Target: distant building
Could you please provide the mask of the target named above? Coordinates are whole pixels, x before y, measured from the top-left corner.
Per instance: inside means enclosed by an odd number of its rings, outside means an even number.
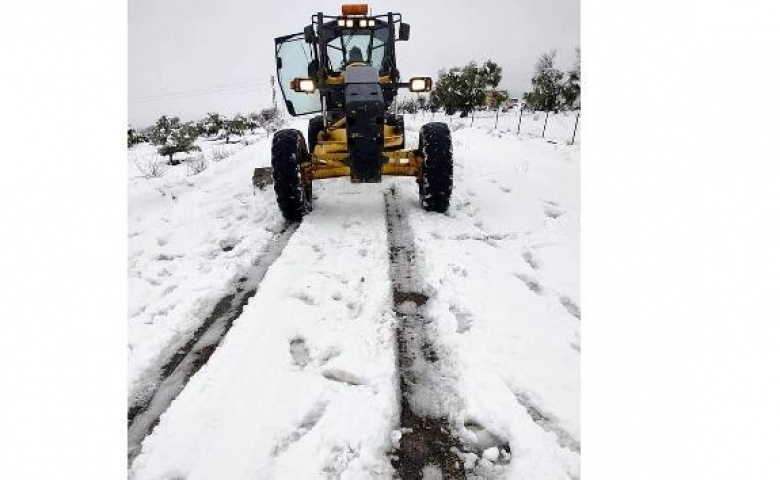
[[[509,94],[508,90],[486,90],[485,95],[485,100],[482,106],[486,108],[491,108],[494,100],[494,95],[503,93],[508,96]],[[518,98],[514,98],[510,97],[506,103],[500,108],[505,112],[520,105],[520,101]]]
[[[509,99],[505,105],[503,106],[502,110],[506,112],[507,111],[514,108],[518,107],[520,104],[520,100],[517,98],[509,98]]]
[[[492,105],[493,103],[494,96],[497,94],[503,93],[507,95],[508,95],[508,91],[506,90],[486,90],[485,93],[485,100],[483,104],[484,106],[488,107]]]

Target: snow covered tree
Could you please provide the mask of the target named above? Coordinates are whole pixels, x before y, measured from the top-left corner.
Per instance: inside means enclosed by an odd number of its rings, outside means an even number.
[[[143,136],[138,134],[133,127],[128,126],[127,135],[127,147],[130,148],[144,141]]]
[[[568,109],[576,109],[580,108],[580,87],[581,65],[580,49],[578,46],[575,50],[575,62],[571,70],[569,70],[567,79],[563,86],[562,93],[564,104]]]
[[[420,95],[419,94],[416,100],[416,104],[418,111],[428,111],[430,108],[430,102],[428,96]]]
[[[502,90],[488,90],[487,106],[495,111],[495,124],[494,128],[496,128],[498,123],[499,112],[504,105],[508,102],[509,98],[509,92]]]
[[[488,79],[483,70],[478,67],[476,63],[472,61],[463,68],[461,72],[462,82],[460,83],[461,89],[460,95],[461,101],[461,117],[465,117],[472,113],[480,106],[484,105],[486,97],[485,91]]]
[[[262,127],[266,130],[268,135],[276,131],[284,124],[284,120],[282,115],[282,111],[275,107],[273,108],[264,109],[260,112],[263,119]]]
[[[489,60],[483,64],[482,71],[482,75],[484,75],[485,79],[486,86],[496,90],[502,78],[502,67],[496,63],[491,60]]]
[[[461,117],[466,117],[475,110],[485,104],[486,96],[486,91],[488,87],[495,89],[499,84],[502,78],[502,67],[491,60],[489,60],[479,67],[475,61],[469,62],[466,66],[451,68],[447,71],[440,71],[435,88],[431,94],[431,102],[437,106],[443,108],[448,115],[452,115],[457,111],[461,112]]]
[[[263,128],[269,136],[272,133],[279,129],[283,122],[279,110],[274,108],[268,108],[257,112],[250,113],[248,121],[251,128]]]
[[[229,143],[230,135],[236,135],[241,136],[245,130],[247,130],[250,128],[247,120],[244,116],[240,114],[236,114],[233,118],[227,121],[223,124],[223,129],[225,133],[225,144]]]
[[[533,110],[555,111],[556,112],[564,105],[563,94],[563,85],[562,83],[563,73],[555,67],[554,62],[557,51],[553,50],[552,51],[543,53],[536,63],[534,76],[532,79],[532,90],[523,94],[523,99],[527,108]]]
[[[430,93],[428,100],[428,108],[431,113],[434,114],[439,111],[442,107],[442,106],[435,98],[433,94],[433,92]]]
[[[406,98],[401,102],[400,107],[401,111],[405,113],[412,114],[416,114],[418,110],[418,105],[413,99]]]
[[[178,165],[180,162],[173,159],[175,153],[184,152],[201,149],[193,144],[198,136],[197,128],[191,123],[182,124],[178,117],[172,117],[162,116],[157,122],[150,136],[152,143],[158,146],[158,153],[164,156],[168,156],[170,165]]]
[[[214,112],[209,112],[206,117],[201,121],[203,132],[206,136],[212,137],[218,135],[223,128],[227,120],[224,116]]]
[[[461,76],[461,68],[451,68],[447,71],[441,69],[438,74],[438,78],[434,89],[431,93],[431,101],[436,105],[437,109],[441,107],[447,115],[453,115],[462,107],[462,102],[463,80]]]
[[[247,126],[251,133],[254,133],[256,129],[260,128],[262,123],[261,117],[259,112],[251,112],[246,116]]]

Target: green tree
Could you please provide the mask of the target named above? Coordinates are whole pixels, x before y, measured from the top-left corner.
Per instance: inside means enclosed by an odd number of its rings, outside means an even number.
[[[152,143],[158,146],[158,153],[164,156],[168,156],[170,165],[178,165],[180,162],[173,159],[175,153],[197,150],[201,149],[193,144],[198,136],[198,131],[194,124],[190,123],[182,124],[178,117],[172,117],[162,116],[157,122],[150,136]]]

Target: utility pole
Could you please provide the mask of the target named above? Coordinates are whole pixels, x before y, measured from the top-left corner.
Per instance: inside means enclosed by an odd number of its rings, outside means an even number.
[[[519,113],[519,117],[517,130],[517,134],[519,137],[520,133],[520,128],[522,120],[522,115],[524,107],[524,104],[520,109]]]
[[[275,83],[275,78],[272,74],[272,76],[270,76],[270,82],[272,93],[272,98],[273,106],[275,113],[277,110],[276,94]]]

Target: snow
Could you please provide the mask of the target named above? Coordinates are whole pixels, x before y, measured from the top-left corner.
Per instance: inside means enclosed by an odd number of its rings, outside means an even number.
[[[263,138],[253,145],[224,145],[214,142],[198,142],[205,156],[210,159],[215,151],[227,150],[235,153],[219,162],[212,160],[208,169],[196,176],[188,175],[186,163],[168,168],[162,178],[142,178],[136,165],[160,160],[149,144],[140,145],[129,152],[129,238],[128,242],[129,310],[128,336],[129,380],[128,393],[130,406],[143,401],[154,387],[159,370],[185,343],[221,297],[225,295],[283,224],[271,190],[254,197],[250,179],[254,167],[267,158],[271,140]],[[177,158],[188,158],[180,154]]]
[[[513,459],[506,473],[509,478],[567,478],[567,474],[579,476],[579,319],[570,313],[578,303],[579,147],[548,143],[537,139],[518,140],[517,136],[484,128],[454,128],[455,184],[450,210],[446,216],[429,214],[417,207],[416,184],[395,180],[403,196],[418,253],[424,263],[427,315],[435,320],[440,345],[449,352],[450,371],[457,372],[458,389],[464,405],[460,414],[463,422],[479,424],[510,443]],[[413,129],[421,123],[407,121]]]
[[[579,145],[569,145],[576,114],[551,116],[544,140],[534,129],[539,122],[525,117],[518,137],[516,112],[500,116],[497,131],[491,114],[472,119],[436,117],[452,126],[456,185],[447,215],[424,212],[419,206],[414,179],[386,178],[382,184],[352,185],[347,178],[314,183],[315,210],[304,219],[217,350],[165,412],[131,467],[131,478],[138,480],[182,477],[190,480],[220,478],[393,478],[388,455],[400,442],[398,376],[384,194],[392,185],[409,229],[405,234],[416,250],[416,282],[429,299],[422,309],[442,356],[437,373],[442,383],[432,387],[449,419],[468,451],[461,456],[475,477],[568,479],[579,477]],[[160,368],[183,344],[202,320],[283,226],[271,188],[254,196],[250,180],[253,167],[269,165],[270,141],[263,136],[195,176],[186,176],[186,167],[172,167],[163,179],[132,179],[130,190],[130,400],[141,398]],[[416,131],[431,115],[406,116],[407,146],[416,146]],[[152,153],[141,145],[129,153],[144,158]],[[425,470],[428,478],[439,478],[433,464]],[[200,142],[207,159],[215,147]],[[305,131],[305,119],[291,125]]]
[[[323,182],[316,188],[317,208],[296,231],[278,261],[270,268],[257,293],[206,366],[196,374],[165,415],[134,464],[135,478],[159,478],[176,469],[191,480],[217,478],[255,478],[262,473],[274,478],[315,478],[320,471],[348,478],[388,475],[391,470],[386,454],[391,447],[391,430],[397,415],[393,321],[387,284],[388,265],[383,192],[370,185],[353,185],[339,180]]]
[[[499,456],[499,452],[498,448],[494,446],[487,449],[483,452],[483,458],[491,462],[495,462],[498,460]]]

